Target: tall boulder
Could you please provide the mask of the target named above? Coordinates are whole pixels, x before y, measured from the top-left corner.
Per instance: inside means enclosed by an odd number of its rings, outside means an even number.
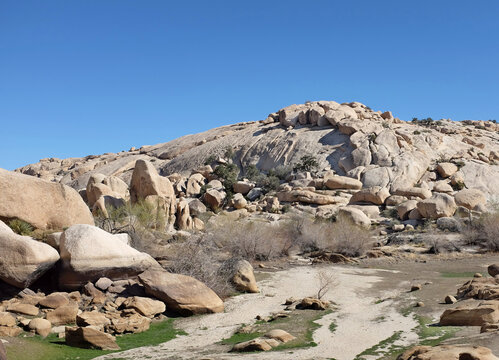
[[[175,213],[175,205],[176,203],[175,192],[172,184],[168,178],[159,175],[153,165],[149,162],[141,159],[136,161],[131,180],[130,187],[130,198],[132,203],[136,203],[144,200],[149,201],[158,206],[161,206],[166,213],[166,217],[171,221]]]
[[[93,225],[94,221],[89,209],[77,191],[65,185],[44,180],[27,175],[0,169],[0,218],[8,219],[11,218],[17,218],[27,222],[39,229],[61,229],[76,224],[88,224]]]
[[[0,220],[0,279],[11,285],[21,288],[25,288],[35,281],[55,264],[59,259],[59,254],[54,248],[44,243],[37,241],[30,237],[16,234],[6,225]]]
[[[141,252],[129,246],[117,237],[93,226],[87,225],[74,225],[63,232],[60,241],[60,249],[62,264],[59,280],[61,287],[69,289],[77,289],[89,281],[93,282],[104,276],[114,280],[127,278],[138,274],[152,267],[159,267],[158,263],[149,255]]]
[[[188,315],[223,312],[224,308],[223,302],[216,294],[216,293],[201,282],[191,277],[184,275],[170,273],[164,270],[158,269],[151,269],[139,275],[140,280],[144,286],[147,294],[152,296],[166,303],[167,309],[182,315]]]

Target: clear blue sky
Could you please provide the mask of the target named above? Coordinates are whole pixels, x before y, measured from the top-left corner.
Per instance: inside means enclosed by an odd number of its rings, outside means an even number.
[[[131,147],[162,142],[222,125],[265,118],[267,114],[287,105],[312,100],[361,101],[376,110],[390,110],[401,118],[424,117],[462,119],[499,119],[499,0],[331,1],[232,1],[42,0],[0,0],[0,168],[13,169],[46,157],[69,157],[120,151]]]

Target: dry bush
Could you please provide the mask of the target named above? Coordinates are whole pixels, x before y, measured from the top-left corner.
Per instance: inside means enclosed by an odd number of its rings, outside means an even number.
[[[373,242],[370,231],[355,225],[347,220],[339,219],[335,222],[323,221],[314,221],[305,218],[293,218],[292,232],[294,237],[293,243],[297,245],[305,252],[320,250],[326,250],[335,252],[352,257],[361,256],[372,246]]]
[[[469,222],[465,227],[462,233],[464,241],[470,245],[477,245],[488,251],[499,251],[499,211],[496,210],[492,212],[483,214],[477,219]]]
[[[167,269],[171,272],[190,276],[202,282],[214,291],[222,298],[230,296],[235,291],[231,284],[227,274],[220,271],[221,263],[217,257],[218,248],[208,240],[198,237],[194,237],[182,242],[174,243],[170,250],[170,263]]]
[[[273,224],[261,221],[236,221],[221,218],[217,220],[216,224],[211,226],[208,230],[205,238],[209,239],[220,248],[227,251],[234,257],[242,258],[248,260],[267,260],[280,257],[286,255],[291,245],[291,241],[286,232],[283,228],[282,224]]]
[[[319,270],[316,276],[318,281],[318,289],[316,297],[320,300],[321,299],[333,288],[337,286],[338,282],[334,273],[335,272],[324,270],[326,269],[321,269],[323,270]]]

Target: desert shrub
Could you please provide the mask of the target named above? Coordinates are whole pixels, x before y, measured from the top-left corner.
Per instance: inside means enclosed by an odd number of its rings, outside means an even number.
[[[293,170],[293,167],[289,165],[279,165],[274,168],[269,170],[268,175],[268,176],[272,176],[276,177],[281,180],[286,180],[289,176]]]
[[[27,222],[24,221],[19,219],[13,219],[8,222],[8,226],[17,234],[25,236],[30,236],[34,230],[33,226]]]
[[[216,176],[223,180],[223,184],[227,195],[232,194],[233,192],[233,184],[238,180],[239,169],[236,164],[231,163],[226,164],[222,164],[217,166],[214,172]]]
[[[482,214],[478,219],[468,222],[463,231],[463,238],[467,244],[480,246],[484,249],[490,251],[499,251],[499,211],[496,210],[492,212]]]
[[[245,172],[245,177],[249,179],[251,181],[256,181],[262,174],[258,168],[253,164],[250,165],[245,168],[244,174]]]
[[[291,245],[291,241],[281,224],[272,224],[261,221],[236,221],[220,218],[215,225],[209,228],[205,238],[211,241],[222,249],[228,252],[234,257],[242,258],[248,260],[268,260],[280,257],[286,255]]]
[[[324,269],[320,269],[317,274],[316,277],[318,281],[318,288],[316,298],[320,300],[332,289],[337,286],[338,282],[337,277],[335,273],[331,271],[327,271]]]
[[[200,237],[196,237],[179,243],[172,244],[169,255],[170,261],[167,270],[176,273],[190,276],[202,282],[214,291],[222,298],[230,296],[235,291],[230,282],[228,274],[220,271],[221,262],[216,259],[218,248],[208,239]]]
[[[213,164],[216,160],[216,156],[215,155],[211,155],[205,159],[204,164],[205,165],[209,165]]]
[[[390,207],[392,208],[387,208],[381,211],[381,215],[387,218],[398,219],[398,213],[396,208],[394,207]]]
[[[294,236],[294,244],[300,247],[303,252],[307,252],[319,250],[326,250],[342,254],[346,256],[355,257],[363,255],[368,248],[372,247],[373,242],[370,231],[353,224],[347,220],[337,218],[335,222],[325,221],[314,221],[310,219],[301,217],[292,219],[293,227],[291,232]]]
[[[318,169],[319,165],[319,164],[315,156],[308,154],[310,155],[305,155],[301,157],[300,162],[295,165],[295,170],[300,171],[314,171]]]
[[[224,152],[224,156],[226,160],[232,160],[235,154],[235,153],[232,147],[231,146],[227,146],[229,147],[226,147]]]
[[[465,182],[459,181],[455,182],[457,183],[451,184],[451,187],[454,189],[452,190],[458,191],[464,189],[466,187],[464,183]]]

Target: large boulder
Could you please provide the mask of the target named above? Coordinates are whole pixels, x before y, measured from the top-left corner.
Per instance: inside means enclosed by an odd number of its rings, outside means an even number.
[[[35,177],[0,169],[0,218],[6,219],[17,218],[27,222],[36,228],[41,229],[61,229],[76,224],[95,224],[91,212],[77,191],[65,185],[44,180]]]
[[[490,349],[481,346],[461,345],[439,345],[434,347],[428,346],[414,346],[397,357],[397,360],[499,360],[496,356],[493,355]]]
[[[494,277],[498,275],[499,275],[499,263],[495,263],[497,264],[492,264],[488,266],[488,272],[490,276]]]
[[[54,248],[44,243],[37,241],[30,237],[15,234],[7,225],[0,221],[0,279],[7,283],[20,288],[24,288],[30,285],[54,265],[59,259],[59,254]]]
[[[126,244],[116,237],[99,228],[88,225],[75,225],[65,230],[61,237],[60,246],[62,265],[59,280],[62,287],[70,289],[77,289],[89,281],[93,282],[104,276],[112,280],[121,279],[136,275],[151,267],[159,267],[158,263],[148,254],[140,252]]]
[[[443,162],[444,163],[439,163],[436,168],[441,177],[446,178],[450,177],[458,171],[458,167],[454,164],[453,163]]]
[[[209,288],[201,282],[191,277],[179,274],[173,274],[163,270],[151,269],[139,275],[139,279],[145,287],[146,293],[157,298],[166,303],[167,309],[178,313],[182,315],[187,315],[222,312],[224,309],[224,305],[222,300]]]
[[[421,201],[417,204],[417,208],[422,217],[429,219],[437,219],[441,217],[452,217],[456,211],[457,207],[453,197],[447,194],[441,193],[435,193],[431,198]]]
[[[251,264],[247,261],[242,259],[238,260],[231,259],[224,263],[220,270],[232,283],[238,291],[253,293],[258,293],[259,291],[254,274],[253,268]]]
[[[333,196],[316,192],[312,190],[298,188],[287,191],[279,191],[276,195],[280,202],[299,202],[312,204],[323,205],[341,203],[346,199],[338,196]]]
[[[440,325],[445,326],[481,326],[486,323],[494,324],[499,322],[499,301],[484,301],[484,302],[463,305],[452,309],[447,309],[441,316],[440,321]]]
[[[481,190],[475,189],[464,189],[454,194],[455,201],[458,206],[462,206],[468,209],[473,210],[476,206],[481,205],[485,205],[487,200],[484,194]]]
[[[161,301],[145,297],[133,296],[135,297],[128,298],[123,304],[124,307],[133,309],[142,315],[148,317],[152,317],[158,314],[165,312],[166,308],[165,303]]]
[[[225,196],[226,198],[226,193],[213,188],[211,188],[207,190],[203,196],[203,201],[213,210],[217,210],[221,208],[224,202]]]
[[[34,332],[42,337],[47,337],[50,333],[52,329],[52,324],[48,320],[40,318],[34,318],[29,322],[28,326],[30,330],[34,331]]]

